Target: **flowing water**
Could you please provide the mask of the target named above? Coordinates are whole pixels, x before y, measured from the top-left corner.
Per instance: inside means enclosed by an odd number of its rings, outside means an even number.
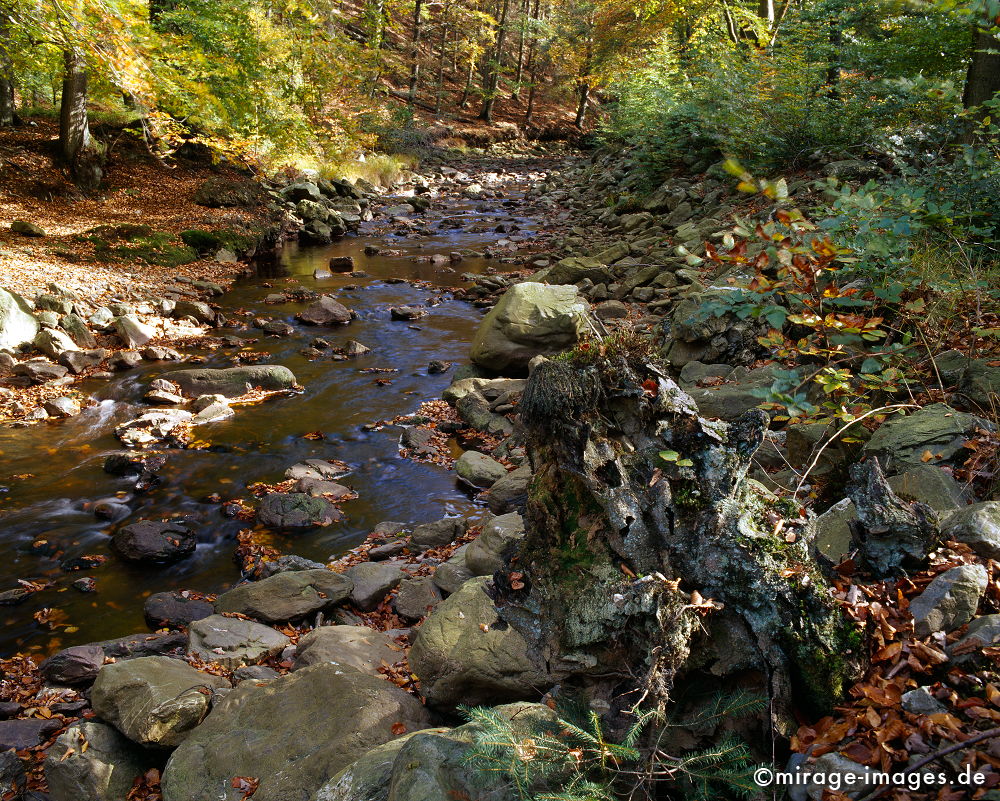
[[[459,273],[497,269],[496,262],[474,257],[452,267],[413,261],[414,256],[482,248],[501,237],[495,233],[469,233],[512,221],[530,235],[531,220],[511,217],[505,206],[458,201],[433,225],[433,235],[418,239],[384,236],[375,242],[404,252],[399,256],[365,256],[363,247],[373,240],[370,224],[357,236],[324,248],[288,248],[279,275],[242,280],[218,302],[231,321],[237,309],[288,321],[297,329],[289,338],[262,337],[249,348],[271,354],[266,363],[287,365],[306,392],[236,409],[236,418],[195,428],[195,437],[211,442],[210,449],[169,450],[160,485],[146,493],[125,495],[133,513],[118,525],[142,518],[188,516],[201,536],[195,555],[170,567],[131,566],[112,556],[101,566],[71,573],[59,567],[64,560],[83,555],[107,554],[111,524],[96,520],[87,504],[129,490],[129,482],[103,472],[105,456],[121,449],[113,427],[148,409],[140,400],[151,378],[177,367],[177,363],[153,363],[80,387],[98,401],[76,418],[29,428],[0,430],[0,590],[14,588],[18,579],[46,579],[55,583],[16,607],[0,607],[0,656],[31,649],[49,652],[65,646],[148,630],[142,618],[142,600],[153,592],[176,588],[218,593],[240,579],[233,557],[234,535],[248,524],[229,519],[209,496],[249,497],[248,483],[280,481],[286,468],[305,458],[340,459],[354,469],[343,481],[360,495],[342,506],[347,521],[305,534],[275,538],[278,549],[322,561],[357,545],[379,521],[424,522],[477,509],[475,502],[456,485],[454,474],[441,467],[402,459],[398,451],[399,427],[363,432],[363,425],[415,411],[421,401],[437,398],[450,381],[450,374],[428,375],[428,361],[466,362],[470,339],[482,315],[475,307],[452,297],[447,288],[461,283]],[[293,319],[304,303],[264,304],[266,295],[299,286],[334,295],[360,317],[349,325],[332,328],[303,327]],[[328,354],[311,360],[299,352],[319,335],[337,347],[354,338],[373,352],[349,361],[333,361]],[[313,278],[313,270],[347,254],[370,277]],[[414,323],[390,320],[390,305],[430,305],[429,314]],[[67,625],[50,632],[32,617],[44,607],[65,611]],[[208,367],[231,366],[232,347],[196,352]],[[96,579],[96,593],[81,593],[70,585],[83,575]],[[417,279],[427,286],[390,282],[389,278]],[[235,329],[231,333],[248,338],[261,332]],[[394,373],[365,373],[373,367],[399,370]],[[303,438],[304,433],[322,431],[324,439]],[[375,384],[377,378],[391,378],[391,385]]]

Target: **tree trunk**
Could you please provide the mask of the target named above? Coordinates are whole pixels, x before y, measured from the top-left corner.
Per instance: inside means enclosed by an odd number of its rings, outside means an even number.
[[[827,84],[830,88],[829,96],[838,100],[840,96],[841,50],[843,35],[839,19],[831,18],[829,24],[830,59],[827,72]]]
[[[434,111],[435,115],[440,115],[443,100],[444,90],[445,68],[447,53],[447,47],[449,31],[450,27],[448,17],[450,6],[446,4],[442,13],[441,22],[441,27],[440,46],[438,58],[436,85],[436,98]]]
[[[532,126],[536,95],[537,97],[537,54],[538,44],[536,39],[533,35],[528,55],[528,65],[527,67],[530,86],[527,107],[525,115],[525,126]],[[532,12],[532,19],[536,21],[540,20],[540,0],[535,0]]]
[[[503,54],[507,30],[510,0],[502,0],[501,12],[498,25],[495,48],[492,58],[487,64],[484,83],[484,101],[479,117],[483,121],[489,123],[493,122],[493,115],[497,92],[499,85]]]
[[[579,88],[579,99],[577,111],[574,124],[577,129],[583,130],[586,117],[587,106],[589,102],[591,88],[587,79],[582,79]]]
[[[411,105],[415,102],[420,73],[420,67],[419,48],[422,32],[422,24],[421,15],[423,4],[423,0],[415,0],[414,5],[414,11],[411,56],[411,68],[409,84],[409,93],[408,98]]]
[[[528,380],[520,408],[533,475],[525,510],[526,534],[518,548],[506,554],[506,566],[494,574],[493,593],[501,617],[520,632],[553,679],[610,697],[641,687],[660,708],[680,689],[709,683],[713,691],[740,686],[768,693],[772,724],[785,735],[798,728],[792,710],[825,710],[838,701],[859,667],[847,644],[848,631],[811,554],[813,521],[747,478],[747,470],[768,426],[768,417],[756,408],[729,425],[702,420],[694,403],[665,372],[642,355],[641,344],[621,343],[579,353],[579,361],[549,361],[537,367]]]
[[[1000,39],[988,32],[977,28],[974,35],[972,59],[967,73],[963,96],[963,104],[965,108],[975,108],[993,99],[997,92],[1000,92]],[[988,112],[984,109],[981,115],[985,116]]]
[[[511,99],[516,102],[520,101],[521,82],[523,78],[527,37],[527,27],[530,9],[530,0],[525,0],[521,10],[521,20],[516,65],[514,84],[515,84]]]
[[[71,48],[64,51],[64,74],[60,110],[60,124],[59,147],[61,156],[79,186],[93,191],[99,185],[102,173],[99,155],[91,139],[88,117],[88,77],[82,55],[76,50]]]
[[[11,127],[17,122],[14,92],[14,79],[12,61],[9,49],[9,31],[6,17],[0,17],[0,127]]]
[[[459,107],[461,109],[465,109],[468,105],[472,88],[474,76],[474,61],[470,58],[468,66],[466,81]]]

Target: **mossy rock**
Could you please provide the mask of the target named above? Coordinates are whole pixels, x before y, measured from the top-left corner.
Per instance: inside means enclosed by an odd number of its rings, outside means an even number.
[[[237,253],[245,252],[253,248],[256,242],[256,237],[233,230],[220,230],[188,229],[180,233],[180,237],[185,245],[201,253],[212,253],[224,247]]]
[[[101,261],[143,261],[149,264],[166,267],[175,267],[196,261],[200,256],[195,249],[186,245],[178,245],[172,241],[172,235],[165,232],[154,231],[147,226],[101,226],[91,230],[84,239],[95,244],[95,256]]]

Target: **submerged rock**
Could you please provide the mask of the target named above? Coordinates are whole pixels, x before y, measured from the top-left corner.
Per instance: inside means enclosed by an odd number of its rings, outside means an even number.
[[[291,493],[269,493],[262,498],[257,511],[257,517],[260,523],[268,527],[278,529],[303,529],[326,526],[340,521],[345,516],[338,508],[324,498],[300,492]]]
[[[197,536],[184,523],[143,520],[124,526],[116,531],[112,539],[112,546],[121,557],[129,561],[157,564],[167,564],[178,561],[192,554],[197,546]]]
[[[295,375],[287,368],[279,365],[256,365],[252,366],[218,369],[200,368],[174,371],[163,374],[159,377],[178,385],[186,397],[196,398],[202,395],[222,395],[230,398],[240,396],[255,388],[271,391],[291,389],[296,385]]]

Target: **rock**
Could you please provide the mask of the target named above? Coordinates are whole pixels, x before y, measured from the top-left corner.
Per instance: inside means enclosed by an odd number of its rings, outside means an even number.
[[[49,416],[56,418],[68,418],[73,417],[79,414],[81,410],[80,402],[74,398],[63,396],[45,401],[42,406]]]
[[[944,539],[962,542],[970,546],[977,555],[989,559],[1000,560],[1000,501],[989,501],[965,507],[955,511],[945,518],[942,527],[942,535]]]
[[[362,611],[369,612],[375,610],[391,590],[397,586],[405,575],[399,565],[392,563],[375,563],[367,562],[353,566],[346,571],[346,575],[350,578],[354,585],[350,597],[352,603]]]
[[[176,591],[156,592],[146,599],[143,610],[146,622],[152,629],[167,628],[186,628],[193,622],[205,618],[214,613],[214,608],[212,604],[206,601],[185,596],[182,592]]]
[[[431,360],[428,364],[428,370],[427,368],[428,375],[432,375],[441,374],[447,372],[454,365],[450,362],[439,360]]]
[[[466,563],[466,557],[469,545],[465,544],[457,549],[447,561],[437,567],[432,577],[435,584],[445,593],[450,595],[458,591],[467,582],[474,577]]]
[[[412,544],[425,549],[448,545],[466,532],[467,528],[467,522],[464,518],[450,517],[429,523],[419,525],[414,527],[411,537]]]
[[[270,627],[248,620],[214,614],[191,623],[188,636],[188,653],[206,661],[215,662],[229,668],[235,668],[245,664],[253,664],[279,653],[290,643],[289,638]]]
[[[54,733],[62,727],[62,723],[57,719],[28,718],[0,721],[0,752],[12,749],[19,751],[35,747],[43,743]]]
[[[70,337],[63,332],[56,329],[44,328],[38,332],[33,341],[33,346],[38,350],[53,359],[58,359],[61,354],[67,351],[74,351],[79,349]]]
[[[924,503],[939,512],[950,511],[964,505],[961,489],[957,482],[941,469],[930,465],[923,464],[912,468],[901,474],[889,477],[888,482],[894,493],[901,498]]]
[[[311,801],[387,801],[393,766],[398,755],[404,744],[420,732],[411,732],[370,750],[349,766],[341,771],[323,785],[317,792]]]
[[[15,233],[28,237],[34,237],[38,238],[46,235],[44,230],[39,226],[30,222],[22,220],[14,220],[10,226],[10,230]]]
[[[815,543],[818,550],[835,563],[839,563],[846,554],[850,553],[853,534],[849,523],[857,520],[857,512],[853,501],[849,498],[845,498],[833,505],[825,512],[817,517],[816,524],[816,536]]]
[[[184,523],[142,520],[122,527],[115,532],[112,539],[112,547],[120,556],[128,561],[157,564],[169,564],[190,556],[195,550],[197,543],[197,536]]]
[[[903,694],[901,698],[901,706],[907,712],[917,715],[931,715],[941,713],[947,711],[946,707],[934,698],[926,687],[919,687]]]
[[[121,424],[115,428],[115,435],[128,447],[141,447],[161,442],[185,431],[185,425],[189,423],[193,416],[189,411],[176,409],[166,409],[148,412],[135,419]]]
[[[213,324],[216,317],[216,312],[206,303],[200,301],[178,300],[173,311],[171,316],[175,318],[181,318],[190,317],[203,324]]]
[[[235,410],[226,402],[216,402],[204,408],[195,415],[191,421],[192,425],[201,425],[211,423],[224,421],[235,417]]]
[[[486,393],[518,395],[523,391],[527,381],[520,379],[491,379],[480,377],[460,377],[469,368],[462,368],[456,372],[451,385],[442,392],[442,399],[454,405],[468,395],[475,394],[485,397]]]
[[[155,389],[146,392],[143,396],[143,401],[148,404],[153,405],[171,406],[183,404],[185,400],[183,396],[163,390]]]
[[[552,682],[529,657],[525,640],[512,626],[495,626],[499,619],[493,602],[485,592],[486,578],[472,579],[439,605],[419,629],[410,652],[410,668],[421,680],[421,694],[432,705],[448,710],[459,704],[473,705],[506,701],[536,699]]]
[[[613,272],[603,263],[593,258],[583,257],[570,257],[559,261],[555,264],[536,273],[532,277],[533,281],[554,285],[563,285],[576,284],[589,279],[594,285],[612,283],[615,279]]]
[[[149,656],[105,665],[98,675],[91,692],[91,702],[95,712],[134,742],[144,745],[172,747],[178,745],[205,717],[209,711],[212,689],[230,687],[228,680],[197,671],[185,662],[167,657]]]
[[[305,200],[317,202],[322,200],[322,194],[319,188],[315,183],[303,181],[291,184],[285,187],[281,191],[281,195],[290,202],[296,203],[300,201]]]
[[[233,673],[233,678],[235,682],[244,681],[270,681],[278,678],[280,674],[273,669],[265,666],[255,665],[239,667]]]
[[[598,304],[594,310],[595,315],[599,320],[626,319],[628,316],[628,309],[625,304],[618,300],[608,300]]]
[[[454,468],[460,478],[475,488],[487,489],[507,475],[507,469],[494,459],[482,453],[475,451],[466,451],[456,462]]]
[[[403,321],[410,321],[419,319],[423,317],[427,314],[427,310],[421,307],[409,305],[410,306],[396,306],[390,307],[390,316],[392,320]]]
[[[206,180],[195,192],[193,200],[196,204],[211,208],[224,208],[235,207],[250,208],[264,203],[268,200],[266,192],[260,185],[249,179],[240,179],[220,177],[213,177]]]
[[[63,366],[54,364],[44,359],[39,359],[18,363],[12,370],[14,376],[26,376],[34,385],[62,378],[68,373],[68,369]]]
[[[400,583],[398,592],[394,600],[394,607],[397,614],[404,618],[412,620],[417,620],[427,615],[441,601],[443,596],[431,576],[404,578]]]
[[[378,669],[384,663],[391,665],[402,660],[404,656],[403,650],[388,634],[362,626],[336,625],[316,628],[301,638],[298,644],[293,670],[303,669],[318,664],[329,664],[350,668],[375,676],[380,676]]]
[[[334,480],[343,477],[348,471],[341,465],[318,459],[308,459],[294,465],[286,470],[284,474],[284,478],[295,480],[309,479],[320,480]]]
[[[296,492],[302,492],[315,497],[324,497],[334,503],[354,495],[353,491],[348,487],[337,482],[308,478],[298,480],[294,488]]]
[[[295,331],[294,327],[288,323],[282,320],[269,320],[262,326],[262,330],[267,334],[283,337],[287,337],[293,335]]]
[[[272,492],[265,495],[261,500],[257,510],[257,519],[262,525],[275,529],[303,529],[326,526],[341,521],[345,515],[324,497],[315,497],[303,492],[283,493]]]
[[[552,355],[575,343],[586,324],[586,309],[574,286],[552,286],[531,282],[511,286],[482,322],[473,340],[471,354],[472,361],[481,367],[499,372],[526,372],[529,360],[538,355]]]
[[[347,273],[355,270],[355,263],[353,257],[349,256],[340,256],[338,257],[332,257],[329,262],[329,267],[331,271],[342,273]]]
[[[13,749],[9,749],[0,753],[0,797],[12,801],[20,801],[27,784],[27,777],[24,765]],[[54,801],[62,801],[60,798]]]
[[[976,618],[969,625],[965,635],[949,647],[948,651],[953,660],[959,663],[976,660],[980,657],[982,648],[1000,645],[1000,614],[991,614]]]
[[[70,351],[62,353],[59,358],[60,364],[72,371],[75,374],[79,374],[88,368],[97,366],[108,357],[109,351],[102,349],[93,349],[85,351]]]
[[[876,430],[864,448],[866,454],[877,456],[889,472],[897,473],[923,465],[953,464],[964,461],[966,450],[963,444],[972,437],[976,429],[994,430],[993,424],[973,415],[957,411],[946,405],[938,403],[927,406],[911,415],[893,417]]]
[[[155,759],[124,737],[113,727],[95,720],[81,720],[74,724],[56,739],[45,758],[45,775],[53,801],[122,801],[131,790],[134,780],[155,764]]]
[[[256,388],[268,391],[276,391],[290,389],[296,385],[295,375],[287,368],[279,365],[256,365],[252,366],[217,369],[188,369],[163,373],[160,378],[178,385],[186,397],[196,398],[202,395],[222,395],[229,398],[238,397]]]
[[[348,309],[332,297],[325,295],[312,303],[296,316],[304,324],[327,326],[351,323],[352,315]]]
[[[987,410],[992,408],[996,401],[996,397],[1000,394],[1000,367],[990,365],[986,360],[971,360],[963,372],[959,387],[959,391],[968,399],[981,408]]]
[[[91,332],[82,318],[75,314],[71,313],[65,315],[60,322],[61,327],[70,337],[76,345],[83,349],[93,349],[97,347],[97,340]]]
[[[215,608],[218,613],[238,613],[269,622],[283,622],[331,608],[352,593],[353,585],[351,579],[321,567],[320,569],[283,572],[258,581],[238,586],[222,594],[216,601]]]
[[[493,485],[485,494],[490,509],[494,514],[502,515],[523,507],[527,499],[527,493],[532,474],[529,465],[523,465],[508,473]]]
[[[172,632],[156,634],[136,634],[110,640],[92,643],[102,648],[106,657],[118,660],[123,660],[149,656],[158,656],[171,655],[182,656],[187,644],[187,636],[181,633]]]
[[[914,630],[918,637],[925,637],[936,631],[950,632],[968,623],[974,616],[980,600],[986,590],[988,578],[985,568],[977,564],[953,567],[936,576],[920,595],[911,601],[910,610],[915,622]]]
[[[489,402],[478,392],[466,394],[456,402],[456,409],[461,419],[474,429],[487,433],[508,437],[513,433],[513,425],[508,419],[492,410]]]
[[[811,781],[807,784],[807,794],[810,801],[821,801],[827,788],[844,794],[849,798],[855,799],[867,793],[871,787],[878,786],[878,780],[872,776],[872,769],[851,760],[834,751],[821,756],[805,770],[810,773],[819,773],[829,777],[836,777],[823,783]]]
[[[371,352],[371,349],[360,343],[355,340],[348,340],[345,344],[342,350],[345,355],[352,358],[358,357]]]
[[[717,418],[729,421],[734,420],[750,409],[757,407],[765,401],[757,393],[770,387],[773,381],[774,365],[769,365],[748,372],[741,380],[710,387],[689,387],[685,388],[695,401],[702,417]]]
[[[405,731],[415,731],[427,727],[427,713],[417,700],[384,680],[327,663],[299,670],[261,686],[246,684],[239,686],[218,703],[211,717],[171,756],[163,775],[164,801],[239,801],[244,794],[232,785],[232,776],[255,776],[261,780],[253,801],[310,801],[327,780],[377,746]]]
[[[134,315],[127,314],[115,318],[112,323],[116,332],[127,348],[138,348],[144,346],[156,336],[156,330],[138,320]]]
[[[83,645],[70,647],[56,653],[42,662],[40,668],[42,674],[49,683],[72,686],[88,685],[94,681],[104,662],[105,656],[103,649],[96,645]]]
[[[525,530],[524,523],[519,513],[509,513],[494,518],[484,525],[481,534],[469,544],[465,557],[465,564],[474,576],[490,576],[504,565],[503,556],[512,545],[523,539]]]
[[[265,578],[285,572],[325,569],[325,565],[296,555],[284,555],[273,561],[264,562],[260,567],[259,572],[261,578]]]
[[[39,330],[39,324],[27,302],[19,295],[0,288],[0,349],[9,349],[14,350],[33,341]]]

